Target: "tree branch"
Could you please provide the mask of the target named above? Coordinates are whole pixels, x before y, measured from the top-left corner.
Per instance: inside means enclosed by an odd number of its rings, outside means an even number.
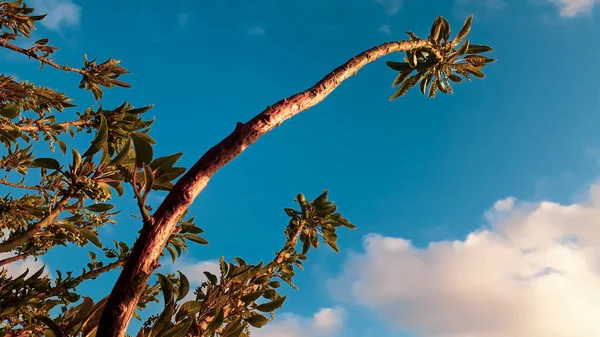
[[[71,197],[68,193],[58,202],[56,204],[46,217],[30,228],[28,229],[17,237],[12,237],[12,235],[6,240],[0,243],[0,253],[8,252],[14,249],[20,245],[26,242],[33,237],[40,231],[51,224],[58,216],[64,209],[64,208],[68,203]]]
[[[40,191],[42,188],[38,186],[26,185],[15,183],[10,182],[4,178],[1,178],[0,180],[0,184],[3,185],[17,188]]]
[[[125,263],[125,260],[118,260],[114,262],[100,268],[93,270],[89,271],[70,281],[69,282],[69,288],[73,288],[77,286],[83,282],[89,279],[93,279],[104,273],[115,269]],[[57,286],[44,293],[40,293],[35,296],[38,299],[45,299],[54,296],[56,296],[67,290],[65,287]]]
[[[412,41],[389,42],[360,53],[330,73],[310,88],[280,101],[265,110],[244,124],[239,124],[232,133],[205,153],[184,176],[180,179],[154,214],[154,226],[144,226],[132,250],[131,255],[113,289],[102,314],[97,333],[97,337],[124,337],[129,323],[145,285],[154,270],[158,265],[157,260],[176,224],[197,196],[206,186],[211,177],[221,168],[232,160],[262,136],[297,114],[323,101],[333,90],[367,64],[391,53],[417,49],[431,46],[430,42],[423,40],[410,40]]]
[[[15,255],[15,256],[0,260],[0,267],[10,263],[25,259],[26,258],[30,255],[26,253],[23,254]]]
[[[71,67],[65,66],[60,65],[44,57],[38,55],[33,51],[8,43],[5,41],[1,41],[0,44],[1,45],[6,48],[20,53],[37,60],[42,63],[64,71],[69,72],[69,71],[78,73],[86,76],[89,74],[85,70]]]
[[[16,124],[16,128],[22,132],[37,132],[46,131],[46,129],[51,130],[56,130],[49,127],[50,124],[46,125],[42,124],[30,124],[22,125]],[[72,121],[57,123],[52,125],[61,127],[66,128],[73,126],[77,127],[89,125],[94,122],[90,120],[78,120],[76,121]],[[0,124],[0,130],[14,130],[15,126],[10,125],[6,124]]]

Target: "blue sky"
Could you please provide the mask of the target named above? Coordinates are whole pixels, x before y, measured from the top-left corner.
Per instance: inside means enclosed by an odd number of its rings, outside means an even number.
[[[270,258],[282,243],[286,219],[282,209],[290,206],[298,191],[313,198],[326,188],[344,215],[360,227],[354,231],[340,233],[340,255],[323,248],[313,254],[297,281],[300,292],[291,293],[279,321],[264,330],[260,336],[300,337],[309,332],[315,335],[448,337],[463,336],[493,337],[510,334],[526,337],[544,336],[546,327],[530,322],[561,317],[553,328],[558,336],[596,336],[600,327],[585,329],[585,316],[575,323],[565,319],[561,308],[599,310],[598,304],[573,302],[579,288],[595,295],[600,289],[600,276],[592,262],[575,250],[568,255],[555,239],[570,234],[590,238],[598,214],[596,180],[600,160],[598,64],[600,58],[598,10],[594,0],[449,0],[445,1],[387,0],[276,1],[272,0],[148,1],[35,0],[30,5],[51,14],[34,37],[49,36],[53,44],[62,48],[55,57],[59,63],[79,64],[82,53],[101,59],[113,56],[132,72],[127,79],[135,88],[107,90],[102,105],[115,107],[125,99],[138,106],[154,103],[156,153],[185,152],[181,163],[187,167],[234,128],[237,121],[247,121],[271,103],[304,89],[359,52],[385,41],[404,39],[408,29],[425,38],[436,15],[443,15],[457,32],[468,15],[475,15],[470,41],[493,46],[498,62],[487,67],[487,78],[455,86],[455,94],[428,99],[416,91],[389,103],[394,75],[382,61],[367,66],[317,106],[288,121],[256,143],[216,175],[191,208],[211,245],[195,248],[178,266],[186,271],[209,267],[221,255],[255,261]],[[77,90],[78,77],[49,69],[39,72],[34,62],[0,52],[1,72],[67,91],[81,108],[93,104],[90,94]],[[126,215],[136,211],[129,200],[121,200],[124,210],[117,227],[103,231],[104,238],[132,241],[141,224]],[[533,280],[526,286],[505,280],[554,265],[570,278]],[[44,259],[52,268],[69,269],[79,259],[71,248],[52,252]],[[81,287],[95,297],[110,289],[113,274]],[[582,240],[581,244],[592,257],[600,257],[599,241]],[[529,324],[513,315],[527,298]],[[537,248],[540,256],[520,256],[514,249]],[[481,278],[482,268],[490,268],[490,279]],[[398,60],[404,56],[393,55],[385,59]]]

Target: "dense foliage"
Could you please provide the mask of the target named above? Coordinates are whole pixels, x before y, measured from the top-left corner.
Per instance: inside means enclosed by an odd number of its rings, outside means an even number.
[[[145,116],[153,106],[135,107],[126,102],[115,108],[90,108],[72,115],[67,121],[57,121],[57,114],[73,111],[76,107],[64,93],[5,75],[0,75],[0,141],[5,149],[0,154],[0,168],[4,173],[0,180],[0,254],[0,268],[30,257],[40,257],[56,246],[75,245],[89,250],[89,263],[79,272],[57,270],[53,279],[43,269],[27,271],[20,275],[9,275],[6,269],[0,269],[0,335],[9,336],[95,336],[109,296],[97,302],[78,292],[78,285],[102,274],[124,266],[132,254],[132,248],[125,241],[106,244],[98,234],[98,229],[108,224],[116,224],[114,217],[117,213],[115,196],[131,193],[137,202],[142,228],[157,226],[156,219],[147,203],[149,194],[156,190],[173,191],[175,181],[187,170],[176,165],[182,153],[155,158],[153,149],[155,142],[149,134],[153,121]],[[141,279],[143,291],[135,305],[139,311],[147,307],[148,303],[162,298],[163,310],[145,321],[137,336],[242,336],[250,333],[249,326],[262,327],[274,318],[273,313],[286,299],[279,294],[280,280],[291,285],[296,268],[301,268],[309,250],[324,242],[337,252],[337,228],[356,228],[340,214],[325,192],[312,201],[307,201],[301,193],[296,198],[299,207],[284,209],[290,219],[285,232],[285,242],[273,260],[267,263],[250,264],[237,257],[233,263],[220,259],[220,276],[205,272],[208,281],[193,291],[184,273],[158,274],[155,285]],[[491,51],[489,47],[470,44],[465,38],[471,27],[471,16],[454,39],[450,39],[450,27],[445,19],[437,17],[428,40],[421,40],[411,32],[405,62],[387,62],[388,66],[399,73],[392,84],[399,87],[392,99],[402,96],[416,85],[431,98],[438,92],[452,93],[451,83],[474,77],[483,78],[482,67],[494,60],[479,54]],[[111,58],[101,63],[84,57],[81,69],[57,64],[51,58],[56,49],[46,37],[37,41],[27,48],[19,47],[15,40],[27,38],[44,15],[34,15],[34,9],[20,1],[0,2],[0,46],[38,61],[43,66],[81,75],[80,88],[91,91],[96,101],[102,100],[104,88],[131,87],[120,78],[129,72],[117,60]],[[202,229],[184,213],[176,222],[160,255],[169,255],[173,262],[187,250],[189,244],[206,244]],[[92,142],[83,144],[76,139],[83,133],[93,134]],[[194,301],[182,301],[191,290],[195,295]],[[157,261],[149,261],[155,270]],[[55,154],[38,156],[39,152]]]

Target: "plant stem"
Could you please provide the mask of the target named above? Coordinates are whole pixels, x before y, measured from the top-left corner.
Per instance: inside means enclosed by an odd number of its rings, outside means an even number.
[[[75,72],[86,76],[89,74],[85,70],[66,66],[60,65],[44,57],[38,55],[34,52],[30,50],[11,44],[5,41],[0,41],[0,45],[8,49],[18,52],[27,56],[35,59],[42,63],[67,72]]]
[[[58,216],[64,209],[64,208],[68,203],[71,197],[67,193],[62,199],[55,204],[53,209],[48,213],[48,215],[36,224],[18,236],[16,237],[10,237],[4,241],[0,243],[0,253],[5,253],[10,251],[32,238],[40,231],[51,224]]]

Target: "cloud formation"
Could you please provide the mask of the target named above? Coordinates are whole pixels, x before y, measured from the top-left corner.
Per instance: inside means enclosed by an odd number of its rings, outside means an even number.
[[[255,27],[250,27],[247,32],[250,35],[258,35],[260,36],[265,34],[266,32],[267,31],[263,28],[259,26],[253,26]]]
[[[488,226],[469,234],[464,240],[432,242],[425,248],[414,247],[409,240],[372,234],[364,239],[364,252],[351,256],[338,277],[330,282],[331,288],[373,310],[397,327],[410,331],[419,337],[503,337],[508,336],[531,337],[549,336],[556,337],[600,337],[600,326],[596,317],[600,309],[600,185],[593,185],[585,202],[568,205],[562,205],[552,202],[526,203],[510,198],[499,201],[485,216]]]
[[[338,306],[334,308],[322,308],[310,317],[305,317],[289,313],[277,314],[275,321],[268,324],[262,328],[252,330],[252,336],[257,337],[309,337],[316,336],[320,337],[333,336],[337,334],[343,326],[344,314],[344,310]]]
[[[392,34],[391,29],[391,25],[387,24],[384,24],[378,28],[378,32],[380,32],[388,36],[390,36]]]
[[[398,13],[402,7],[403,1],[404,0],[375,0],[376,3],[380,4],[383,8],[386,14],[390,15],[394,15]]]
[[[30,6],[36,9],[36,13],[41,14],[48,14],[41,22],[42,25],[51,30],[57,31],[66,26],[75,26],[79,25],[81,14],[81,7],[73,2],[72,0],[33,0]]]
[[[178,23],[180,28],[184,28],[187,24],[189,19],[189,17],[188,13],[182,12],[181,14],[180,12],[178,19]]]
[[[554,3],[559,7],[561,16],[572,17],[576,16],[580,14],[591,12],[594,6],[599,1],[595,0],[549,0]]]

